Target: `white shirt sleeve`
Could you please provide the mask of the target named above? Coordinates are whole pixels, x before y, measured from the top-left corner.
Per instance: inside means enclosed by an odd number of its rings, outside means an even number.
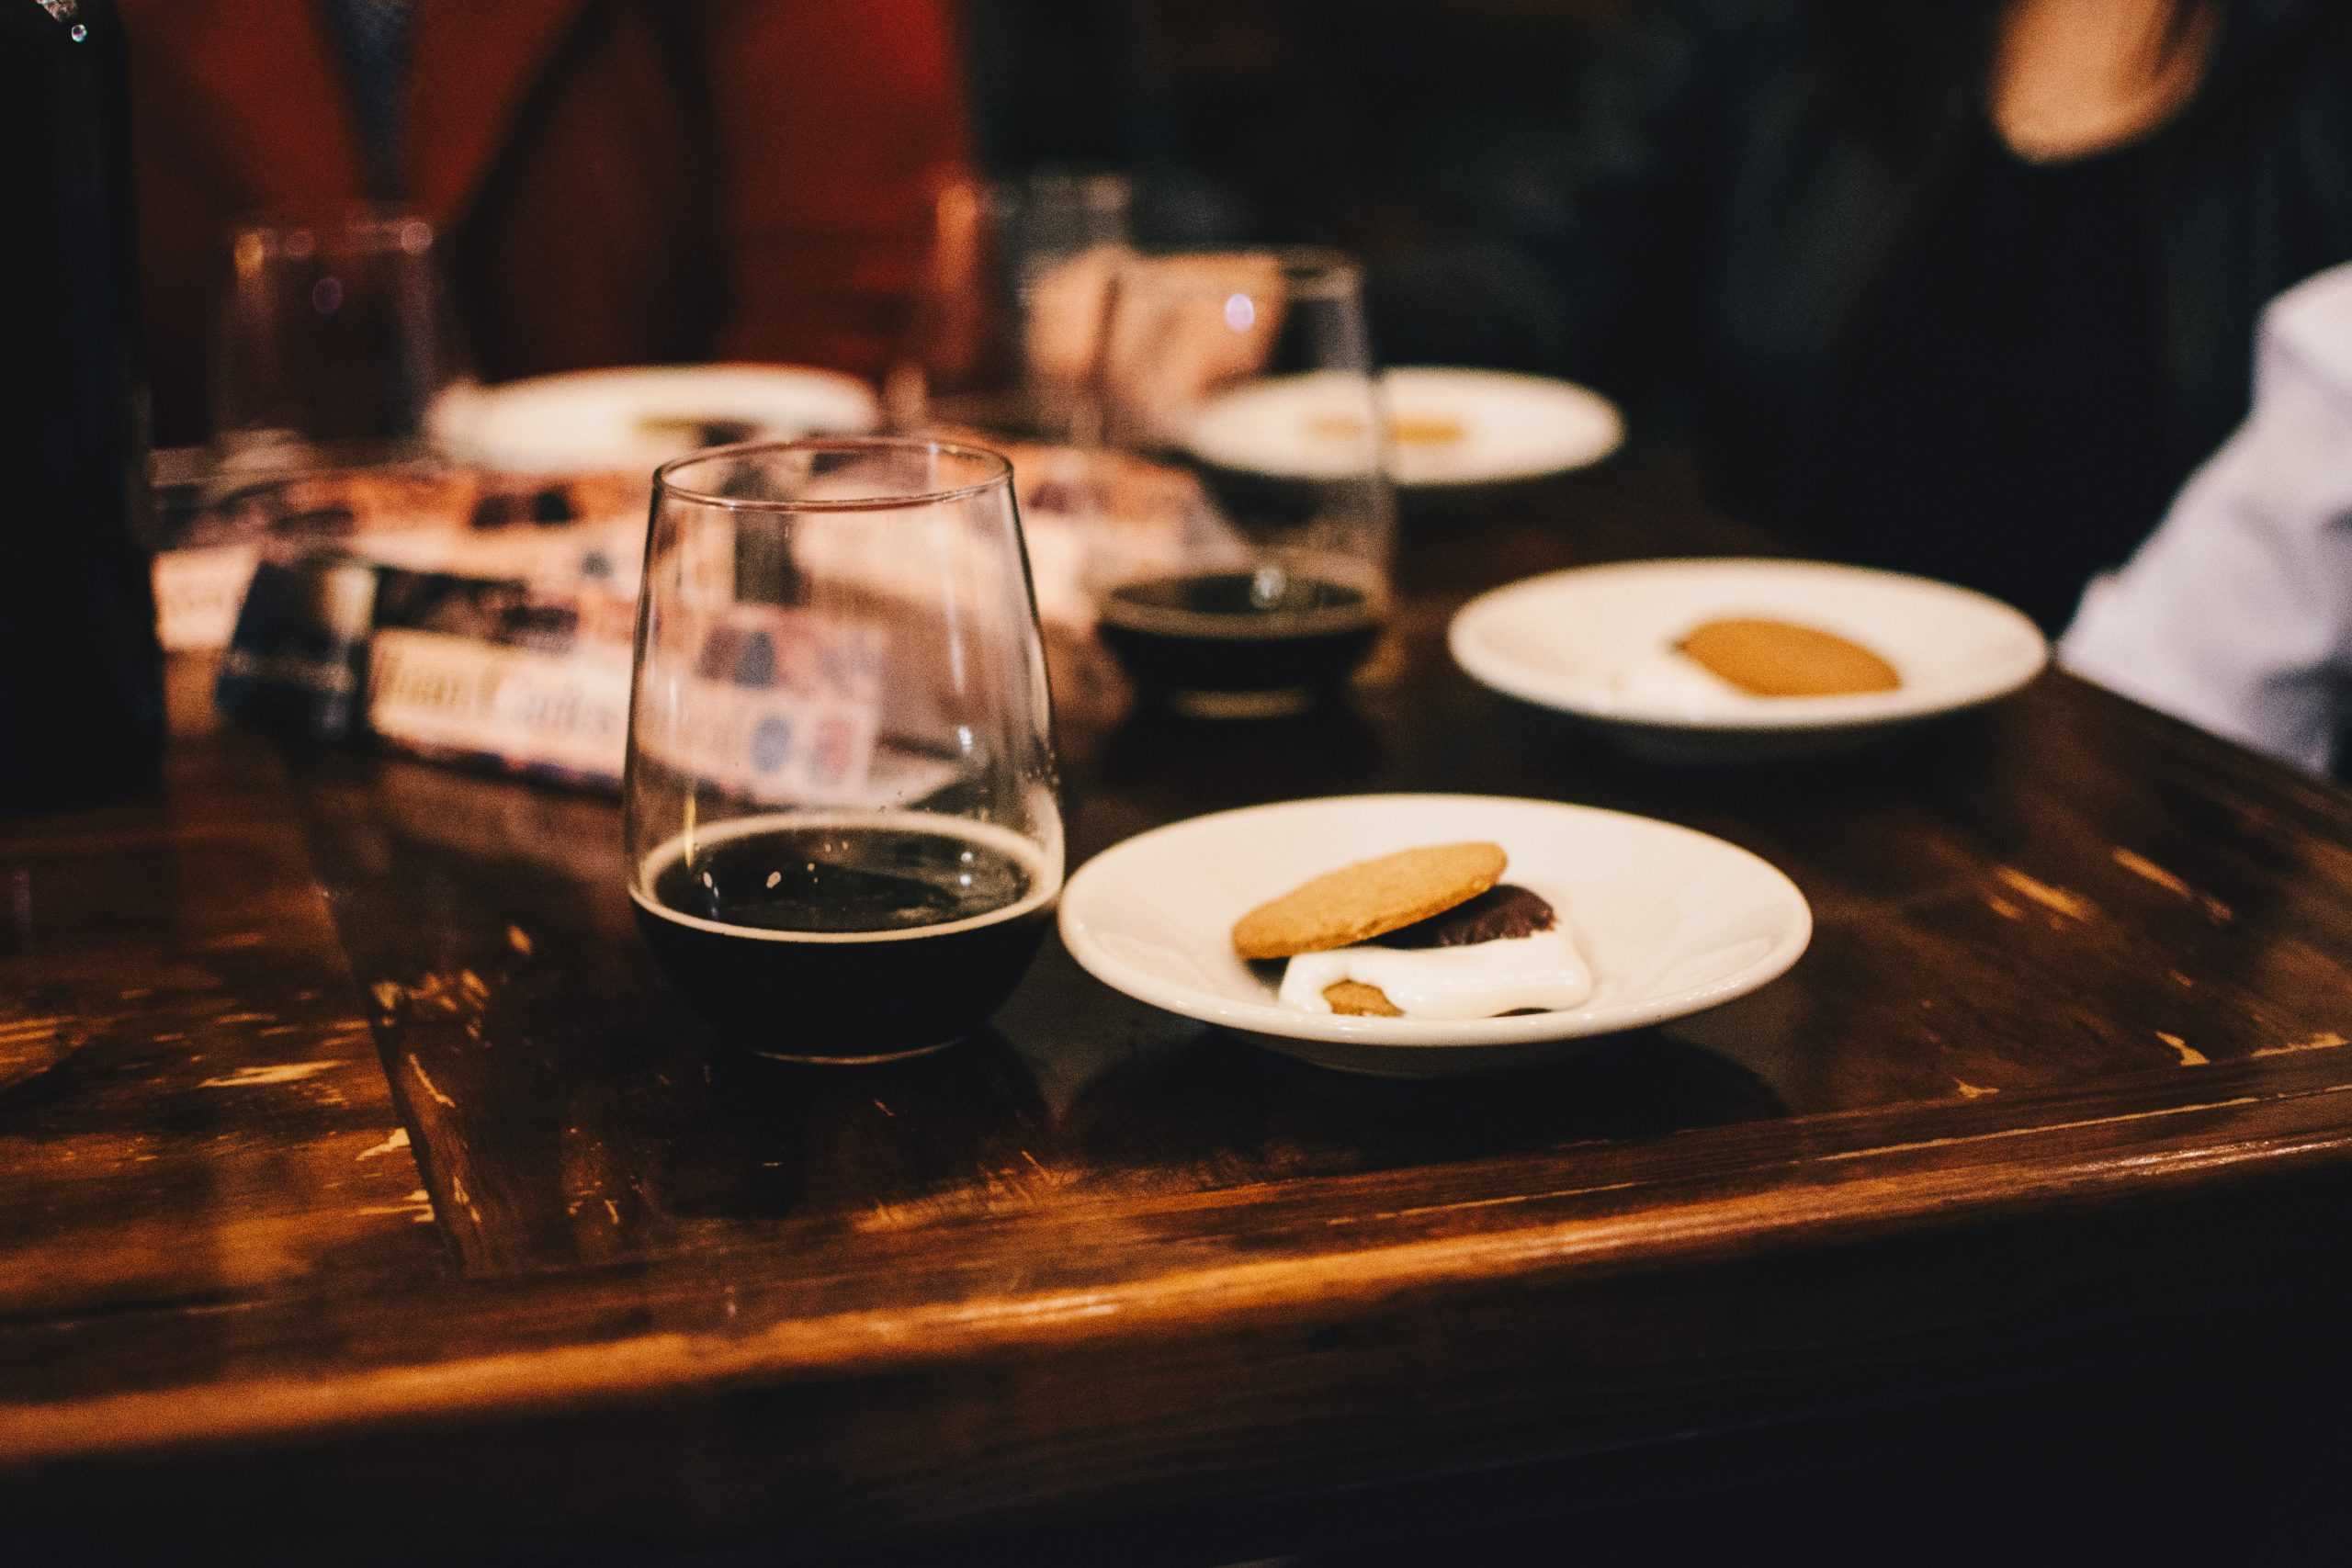
[[[2257,334],[2254,407],[2247,421],[2183,489],[2162,525],[2123,569],[2093,581],[2058,651],[2063,666],[2101,685],[2313,772],[2328,770],[2352,671],[2352,265],[2319,275],[2270,303]]]

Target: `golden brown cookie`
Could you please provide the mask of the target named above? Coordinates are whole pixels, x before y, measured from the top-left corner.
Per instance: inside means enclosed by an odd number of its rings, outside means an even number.
[[[1464,440],[1468,432],[1460,421],[1442,415],[1393,416],[1387,427],[1390,442],[1401,446],[1424,446],[1445,445]],[[1363,420],[1346,414],[1318,414],[1307,420],[1310,434],[1323,440],[1348,440],[1361,437],[1366,429]]]
[[[1835,634],[1811,626],[1764,618],[1726,618],[1708,622],[1691,630],[1678,645],[1679,650],[1725,681],[1751,694],[1769,696],[1811,696],[1845,694],[1894,690],[1902,683],[1895,669],[1873,651]]]
[[[1326,987],[1322,995],[1335,1014],[1361,1016],[1400,1017],[1404,1015],[1378,987],[1352,981],[1339,981]]]
[[[1502,848],[1490,842],[1464,842],[1408,849],[1327,873],[1245,914],[1232,930],[1235,949],[1246,959],[1272,959],[1348,946],[1419,921],[1476,897],[1498,882],[1507,861]]]
[[[1461,421],[1442,415],[1401,416],[1392,418],[1389,428],[1391,441],[1399,445],[1446,445],[1463,440],[1467,433]]]

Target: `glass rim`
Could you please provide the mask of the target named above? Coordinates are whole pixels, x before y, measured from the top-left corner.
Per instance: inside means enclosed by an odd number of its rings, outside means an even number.
[[[1129,246],[1117,281],[1124,287],[1140,287],[1170,295],[1213,299],[1251,291],[1227,279],[1192,278],[1174,279],[1144,274],[1141,269],[1155,262],[1199,258],[1270,259],[1279,267],[1281,288],[1292,299],[1314,301],[1345,299],[1360,293],[1363,265],[1352,253],[1337,247],[1315,245],[1233,246],[1210,244],[1198,246],[1147,247]]]
[[[283,203],[241,212],[226,227],[232,244],[248,238],[280,249],[288,237],[300,232],[316,241],[365,242],[390,239],[408,242],[421,232],[429,243],[439,239],[439,229],[418,208],[401,202],[357,199],[327,201],[316,204]]]
[[[1001,486],[1010,489],[1013,472],[1012,462],[1001,453],[967,443],[917,436],[831,436],[757,440],[700,449],[662,462],[653,472],[654,502],[668,498],[733,512],[781,513],[900,511],[958,500]],[[990,470],[985,477],[968,482],[923,491],[865,497],[757,498],[718,494],[678,482],[673,473],[698,463],[792,453],[826,451],[849,453],[923,452],[977,461]]]
[[[1076,197],[1075,205],[1091,213],[1124,209],[1133,205],[1135,183],[1131,175],[1112,168],[1078,165],[1047,165],[1009,178],[973,180],[971,186],[993,211],[1015,209],[1042,197],[1066,196]]]

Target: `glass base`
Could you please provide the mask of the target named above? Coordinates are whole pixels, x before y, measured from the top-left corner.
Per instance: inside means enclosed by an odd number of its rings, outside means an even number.
[[[1172,712],[1186,717],[1207,719],[1250,719],[1291,716],[1310,710],[1323,699],[1324,690],[1310,684],[1248,692],[1170,689],[1155,694],[1159,701]]]
[[[936,1054],[961,1043],[967,1036],[959,1034],[938,1042],[892,1051],[854,1054],[785,1050],[749,1045],[739,1046],[744,1053],[764,1060],[797,1065],[833,1066],[877,1066],[904,1061]]]

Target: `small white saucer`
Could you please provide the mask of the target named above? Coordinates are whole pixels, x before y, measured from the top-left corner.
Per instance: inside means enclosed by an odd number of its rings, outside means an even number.
[[[1399,1077],[1445,1076],[1540,1065],[1576,1053],[1592,1037],[1657,1023],[1731,1000],[1785,973],[1807,946],[1813,924],[1807,902],[1784,874],[1755,854],[1688,829],[1631,815],[1539,800],[1469,795],[1373,795],[1295,801],[1196,818],[1142,834],[1096,856],[1069,879],[1059,910],[1060,935],[1077,962],[1107,985],[1152,1006],[1234,1031],[1265,1047],[1341,1070]],[[1277,1003],[1278,964],[1251,966],[1233,952],[1230,928],[1249,909],[1323,872],[1401,848],[1468,840],[1493,840],[1510,856],[1503,880],[1528,887],[1551,902],[1593,970],[1595,992],[1579,1009],[1457,1021],[1315,1014]]]
[[[1475,680],[1509,696],[1616,728],[1649,750],[1694,754],[1810,750],[1996,700],[2029,683],[2048,663],[2047,640],[2025,615],[1984,594],[1931,580],[1860,568],[1792,560],[1728,558],[1650,560],[1564,570],[1509,584],[1469,602],[1450,624],[1449,645],[1455,660]],[[1828,630],[1873,650],[1895,668],[1902,683],[1892,691],[1815,697],[1764,697],[1739,691],[1674,652],[1674,644],[1702,622],[1739,615],[1780,619]]]
[[[814,434],[865,434],[877,428],[881,412],[876,395],[864,382],[844,374],[803,366],[720,365],[618,367],[548,376],[492,386],[456,388],[438,400],[428,416],[435,439],[454,455],[482,467],[514,472],[643,471],[714,442],[700,438],[706,433],[731,440],[795,438]]]
[[[1393,433],[1389,446],[1390,478],[1408,490],[1489,485],[1541,478],[1589,466],[1613,453],[1623,440],[1623,423],[1613,403],[1573,383],[1529,375],[1443,367],[1398,367],[1381,376],[1381,389]],[[1362,381],[1344,373],[1323,372],[1256,380],[1215,399],[1201,411],[1192,432],[1191,447],[1204,460],[1223,468],[1287,479],[1341,478],[1362,460]]]

